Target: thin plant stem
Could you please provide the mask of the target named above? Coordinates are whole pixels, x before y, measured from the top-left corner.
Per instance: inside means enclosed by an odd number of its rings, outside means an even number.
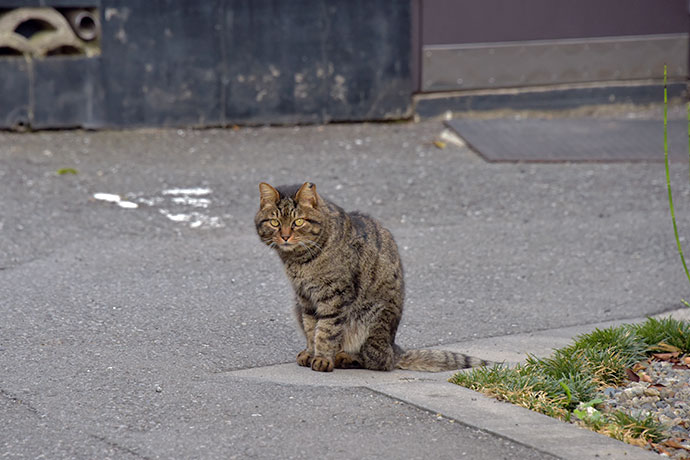
[[[665,162],[666,178],[670,211],[673,224],[674,233],[680,258],[687,278],[690,283],[690,272],[688,269],[684,256],[679,236],[678,231],[673,202],[671,187],[669,167],[668,150],[667,119],[667,107],[668,103],[667,92],[667,67],[665,64],[664,69],[664,126],[664,148]],[[690,102],[688,105],[688,124],[689,154],[690,156]],[[682,302],[690,308],[690,304],[682,298]]]

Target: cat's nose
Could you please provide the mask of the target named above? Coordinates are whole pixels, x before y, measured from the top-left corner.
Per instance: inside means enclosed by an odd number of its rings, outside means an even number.
[[[285,241],[288,241],[290,237],[290,235],[281,234],[281,238]]]

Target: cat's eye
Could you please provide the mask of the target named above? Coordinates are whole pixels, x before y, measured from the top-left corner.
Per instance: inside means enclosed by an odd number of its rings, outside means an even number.
[[[277,228],[278,227],[280,227],[280,221],[277,219],[271,219],[269,222],[270,225]]]
[[[301,218],[299,218],[294,221],[294,226],[299,227],[305,224],[305,219]]]

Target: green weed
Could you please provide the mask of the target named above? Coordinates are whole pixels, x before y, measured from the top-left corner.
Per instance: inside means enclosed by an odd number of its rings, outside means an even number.
[[[667,67],[665,64],[664,69],[664,102],[663,125],[664,149],[665,169],[668,194],[668,198],[670,210],[677,247],[686,276],[690,283],[690,272],[688,269],[683,252],[678,232],[673,202],[669,168],[668,151],[668,141],[667,114],[668,110],[667,83]],[[688,105],[688,125],[689,147],[689,156],[690,154],[690,102]],[[681,299],[686,306],[690,307],[689,303],[683,299]]]

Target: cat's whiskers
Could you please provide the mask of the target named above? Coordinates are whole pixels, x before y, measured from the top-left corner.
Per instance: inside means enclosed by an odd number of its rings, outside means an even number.
[[[312,240],[308,240],[304,243],[308,243],[313,247],[314,247],[320,251],[324,250],[323,249],[319,244]]]
[[[323,249],[322,248],[319,244],[312,240],[307,240],[303,242],[300,242],[309,252],[312,257],[316,257]]]
[[[315,255],[312,251],[307,245],[306,242],[302,241],[299,241],[298,244],[301,248],[302,246],[309,254],[311,258],[312,256],[312,259]]]

